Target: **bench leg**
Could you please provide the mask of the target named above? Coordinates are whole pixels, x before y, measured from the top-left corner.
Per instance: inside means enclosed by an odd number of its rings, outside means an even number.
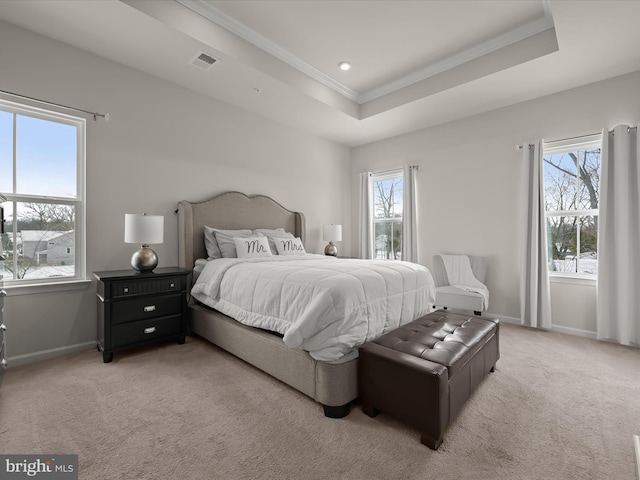
[[[362,409],[365,414],[372,418],[377,416],[380,412],[380,411],[371,405],[366,403],[362,403]]]
[[[338,406],[331,406],[323,405],[324,415],[329,418],[342,418],[346,416],[350,413],[350,404]]]
[[[432,437],[425,433],[421,433],[421,443],[427,446],[433,450],[437,450],[442,443],[443,439],[443,436],[438,439],[433,439]]]

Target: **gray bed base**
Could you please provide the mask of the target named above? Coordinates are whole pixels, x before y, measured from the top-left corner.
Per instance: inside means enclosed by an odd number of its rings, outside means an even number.
[[[189,299],[189,306],[191,331],[308,396],[323,405],[325,416],[335,418],[346,416],[350,410],[350,404],[357,396],[357,359],[337,364],[316,361],[304,350],[287,348],[280,337],[268,332],[243,325],[223,314]],[[180,201],[178,205],[179,225],[179,265],[184,268],[192,269],[197,258],[207,258],[204,242],[204,225],[225,229],[260,228],[273,228],[282,227],[305,240],[305,219],[302,213],[289,211],[270,198],[262,195],[250,196],[237,192],[227,192],[201,202]]]

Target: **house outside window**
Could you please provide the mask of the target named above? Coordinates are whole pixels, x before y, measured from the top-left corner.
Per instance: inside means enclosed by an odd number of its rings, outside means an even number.
[[[549,271],[551,275],[560,276],[568,275],[595,276],[597,272],[598,222],[601,145],[601,134],[582,137],[577,142],[576,139],[545,143],[543,149],[545,204],[548,235]]]
[[[85,119],[6,101],[0,100],[0,192],[8,199],[3,204],[5,221],[4,232],[0,235],[2,255],[6,258],[2,271],[6,286],[47,284],[83,280],[85,276],[84,220],[85,216]]]
[[[403,188],[403,171],[401,170],[372,175],[373,193],[373,238],[374,246],[373,250],[375,259],[383,259],[402,260],[402,254]]]

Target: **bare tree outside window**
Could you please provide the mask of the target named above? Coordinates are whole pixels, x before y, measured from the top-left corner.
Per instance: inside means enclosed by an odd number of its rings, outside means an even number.
[[[401,248],[402,244],[402,208],[403,182],[402,171],[394,174],[382,176],[374,176],[374,254],[374,258],[383,259],[400,260],[402,256]]]
[[[4,265],[5,270],[15,279],[23,279],[31,277],[56,277],[68,275],[73,270],[75,251],[75,216],[74,207],[67,205],[36,203],[17,203],[18,215],[15,223],[16,214],[11,213],[6,224],[5,232],[2,236],[2,249],[5,253],[6,261]],[[14,237],[14,224],[17,228]]]
[[[549,271],[583,274],[597,274],[597,246],[600,168],[600,148],[597,144],[567,151],[555,151],[549,155],[545,147],[544,167],[545,202],[548,231]]]

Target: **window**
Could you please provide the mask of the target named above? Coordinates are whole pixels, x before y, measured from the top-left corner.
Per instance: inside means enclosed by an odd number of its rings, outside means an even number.
[[[597,271],[597,253],[601,135],[592,135],[581,138],[579,142],[572,140],[544,143],[544,175],[545,203],[548,234],[549,271],[564,274],[595,275]]]
[[[16,285],[65,282],[84,279],[84,214],[85,119],[75,117],[0,100],[0,191],[8,200],[2,204],[5,220],[4,231],[1,235],[1,252],[5,258],[3,275],[7,285]]]
[[[385,259],[402,260],[402,236],[403,192],[403,174],[402,169],[384,174],[373,174],[372,178],[373,186],[373,209],[374,234],[373,238],[374,244],[373,252],[376,259]]]

